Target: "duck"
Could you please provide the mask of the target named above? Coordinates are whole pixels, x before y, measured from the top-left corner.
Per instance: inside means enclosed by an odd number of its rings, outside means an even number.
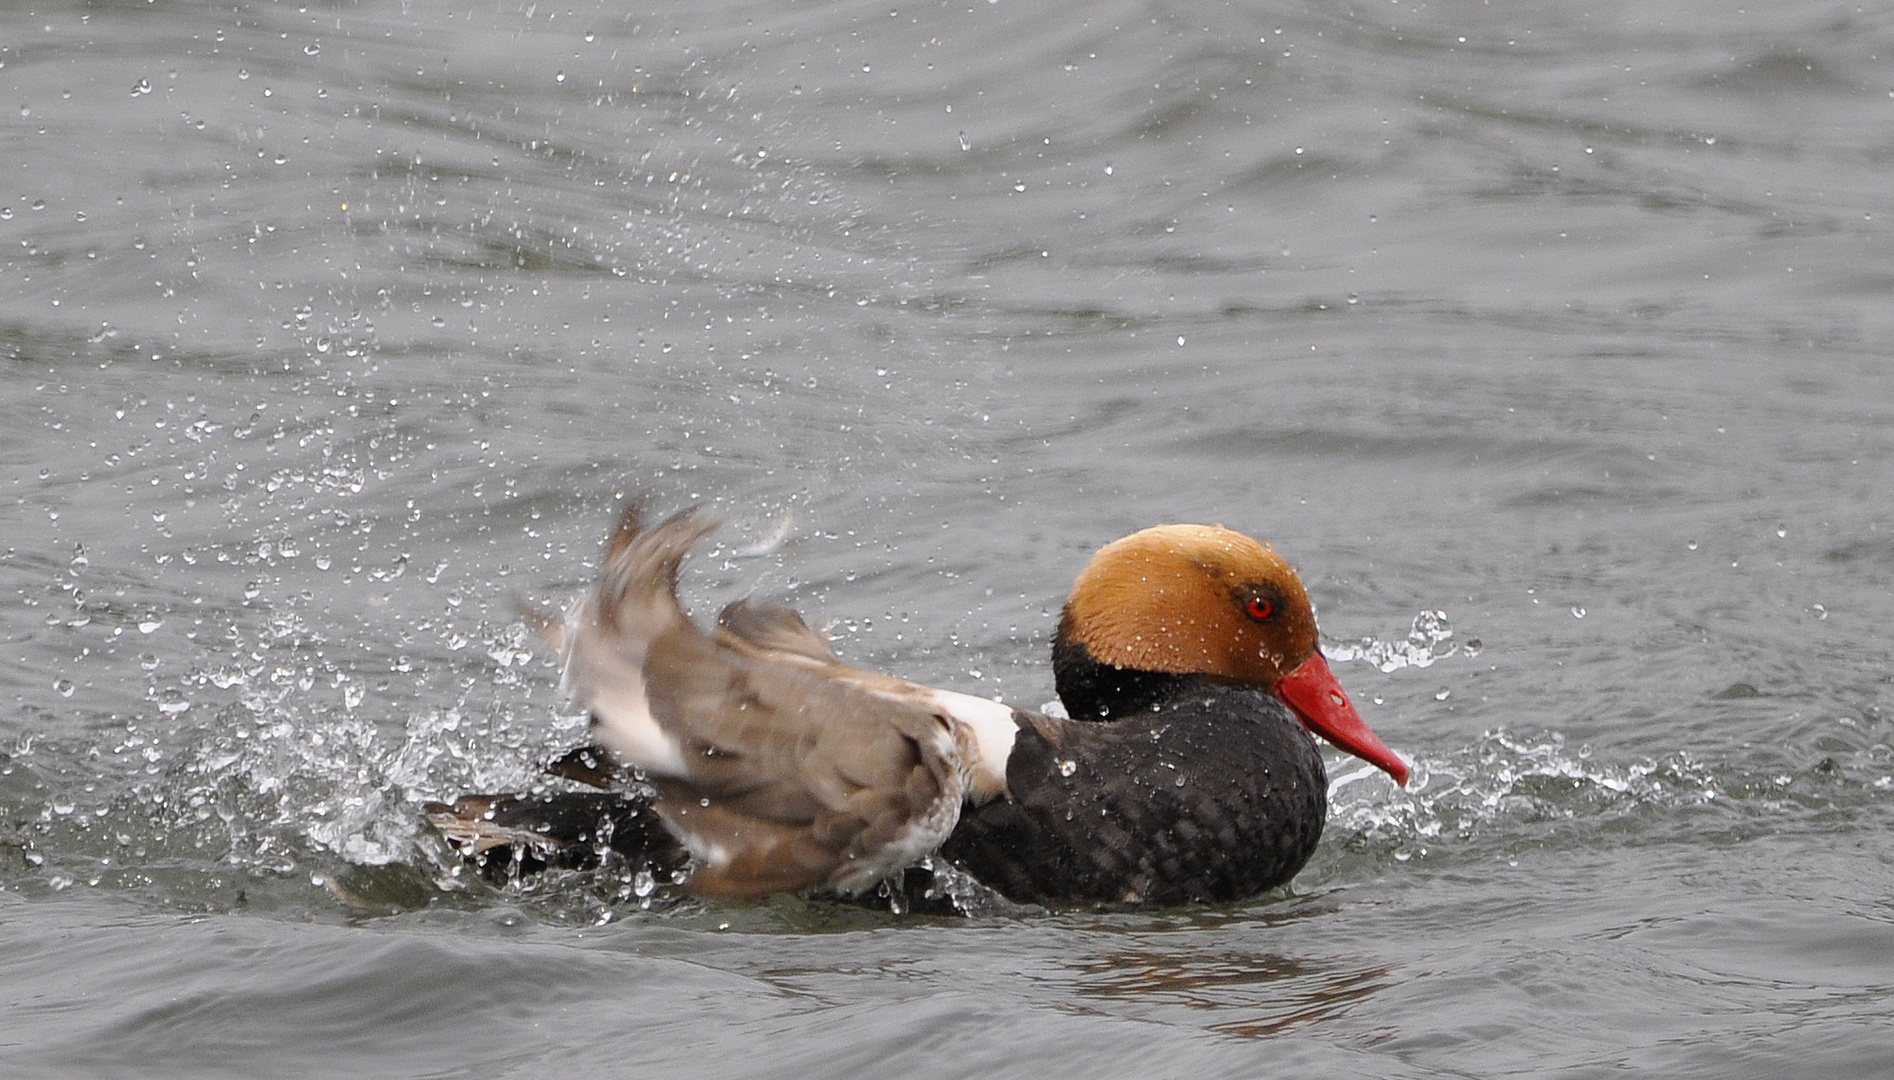
[[[652,524],[633,500],[608,541],[597,581],[562,616],[528,615],[558,654],[564,692],[590,715],[589,742],[547,768],[586,790],[463,797],[424,805],[432,824],[463,855],[504,874],[613,861],[702,898],[737,898],[818,891],[856,898],[920,865],[948,865],[1016,904],[1161,906],[1246,899],[1290,881],[1315,851],[1326,817],[1327,777],[1315,736],[1406,783],[1409,767],[1364,722],[1322,656],[1312,604],[1293,567],[1267,544],[1218,525],[1174,524],[1148,528],[1101,547],[1079,574],[1061,612],[1051,656],[1063,718],[846,664],[791,607],[745,599],[728,604],[707,631],[694,623],[677,598],[683,559],[718,523],[699,507]]]

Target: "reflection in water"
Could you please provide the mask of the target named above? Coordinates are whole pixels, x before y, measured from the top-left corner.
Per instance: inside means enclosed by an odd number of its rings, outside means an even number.
[[[1079,995],[1158,1008],[1177,1007],[1214,1014],[1208,1030],[1245,1037],[1270,1036],[1298,1026],[1339,1018],[1363,1000],[1396,983],[1388,966],[1357,964],[1339,959],[1322,960],[1226,950],[1205,954],[1181,950],[1173,937],[1155,946],[1105,952],[1075,966],[1079,976],[1074,988]]]

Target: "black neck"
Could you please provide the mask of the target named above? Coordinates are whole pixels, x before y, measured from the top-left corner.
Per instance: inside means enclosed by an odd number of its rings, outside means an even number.
[[[1174,692],[1184,683],[1195,676],[1114,667],[1097,660],[1079,643],[1062,637],[1054,644],[1053,657],[1056,690],[1069,715],[1077,720],[1110,720],[1147,709]]]

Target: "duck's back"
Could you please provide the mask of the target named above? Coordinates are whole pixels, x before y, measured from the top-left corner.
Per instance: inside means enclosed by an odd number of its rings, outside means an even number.
[[[1311,738],[1277,698],[1253,687],[1197,680],[1171,693],[1153,709],[1108,722],[1040,720],[1023,724],[1007,767],[1008,796],[967,810],[941,852],[984,883],[1016,901],[1172,903],[1237,899],[1291,879],[1317,847],[1326,812],[1326,775]]]

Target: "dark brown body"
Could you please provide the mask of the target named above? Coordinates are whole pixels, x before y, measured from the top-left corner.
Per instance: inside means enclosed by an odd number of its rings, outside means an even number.
[[[1277,699],[1255,688],[1193,680],[1161,703],[1122,719],[1103,722],[1047,722],[1037,718],[1024,725],[1008,764],[1009,796],[966,811],[940,853],[987,885],[1016,902],[1169,904],[1239,899],[1289,881],[1317,848],[1326,812],[1326,779],[1322,761],[1310,737]]]

